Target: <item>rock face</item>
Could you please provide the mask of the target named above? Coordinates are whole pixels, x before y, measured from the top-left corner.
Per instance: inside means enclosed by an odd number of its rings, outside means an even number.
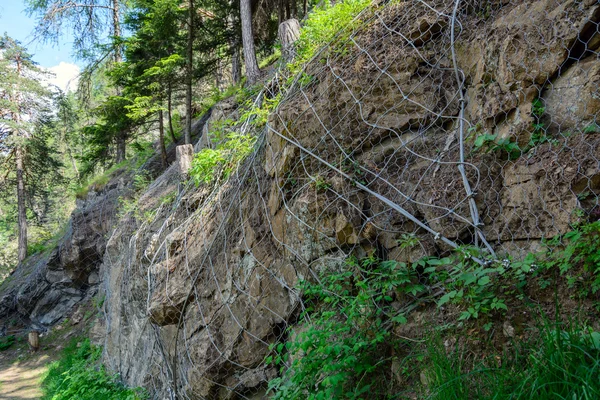
[[[363,16],[363,22],[341,44],[333,45],[304,70],[311,82],[300,82],[288,91],[259,138],[260,146],[223,185],[194,186],[180,181],[177,164],[170,167],[142,193],[136,212],[122,215],[111,233],[102,216],[116,214],[90,198],[73,217],[73,229],[57,250],[31,259],[19,274],[29,276],[27,285],[17,286],[0,304],[47,324],[85,293],[79,288],[100,281],[105,298],[105,363],[131,385],[148,387],[157,398],[223,399],[264,398],[267,382],[278,374],[277,368],[264,362],[271,345],[286,341],[303,308],[297,282],[345,268],[346,257],[371,255],[407,263],[428,255],[445,255],[456,245],[475,245],[493,250],[498,257],[519,257],[538,247],[542,239],[567,232],[571,224],[597,207],[600,194],[600,134],[594,129],[599,117],[599,37],[600,5],[594,0],[461,2],[454,43],[452,35],[454,1],[397,2]],[[203,121],[204,134],[195,147],[196,151],[214,145],[209,131],[223,119],[238,118],[234,98],[216,105]],[[508,139],[523,151],[512,155],[507,143]],[[476,147],[477,136],[490,139]]]
[[[430,254],[445,255],[452,245],[487,243],[500,256],[518,256],[535,249],[543,238],[566,232],[577,217],[575,211],[595,206],[600,192],[600,136],[585,128],[598,119],[598,31],[599,7],[596,1],[493,1],[485,11],[471,5],[459,9],[463,29],[452,47],[450,16],[454,2],[439,1],[431,8],[419,2],[402,2],[386,6],[385,11],[365,16],[364,27],[353,32],[344,51],[334,48],[305,69],[313,82],[292,89],[270,119],[262,146],[223,186],[179,187],[176,203],[160,209],[151,223],[121,223],[108,244],[101,275],[107,294],[106,362],[130,384],[151,387],[157,399],[176,395],[194,399],[262,398],[267,383],[278,371],[263,362],[271,344],[284,341],[302,309],[297,282],[344,268],[348,254],[375,256],[409,262]],[[501,148],[474,148],[475,137],[486,133],[518,143],[524,154],[514,158]],[[168,172],[155,182],[145,197],[154,199],[176,190],[174,172]],[[232,98],[216,106],[206,129],[236,114]],[[460,170],[460,112],[464,117],[464,177]],[[207,131],[195,150],[212,145]],[[473,213],[479,216],[482,225],[473,226]]]
[[[97,290],[97,272],[106,248],[106,238],[112,227],[112,221],[117,210],[119,197],[125,189],[125,176],[119,176],[98,192],[90,191],[85,201],[78,201],[77,208],[69,222],[67,232],[56,247],[38,255],[26,259],[0,287],[0,319],[6,322],[11,319],[18,319],[22,323],[31,325],[42,330],[52,325],[67,315],[77,303],[87,295],[92,294]]]
[[[114,173],[110,182],[103,186],[93,185],[84,200],[79,200],[68,224],[67,231],[55,247],[30,257],[20,264],[8,278],[0,285],[0,327],[11,323],[44,331],[71,313],[75,305],[92,296],[99,290],[99,269],[104,257],[108,239],[118,219],[120,198],[129,196],[132,190],[134,172],[127,169],[121,169]],[[143,167],[145,173],[154,176],[158,175],[160,162],[154,156]],[[169,153],[169,159],[174,160],[175,152],[174,146]]]

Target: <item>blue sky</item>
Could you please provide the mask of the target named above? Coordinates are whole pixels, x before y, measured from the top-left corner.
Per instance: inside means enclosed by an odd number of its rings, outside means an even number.
[[[0,34],[6,33],[10,36],[20,41],[28,50],[33,56],[33,60],[37,62],[41,66],[46,68],[55,74],[54,78],[48,79],[51,83],[56,85],[65,91],[76,89],[80,67],[76,61],[71,57],[71,49],[72,41],[69,35],[63,36],[58,44],[43,43],[39,41],[33,41],[33,31],[35,27],[35,18],[28,17],[25,12],[25,6],[22,0],[0,0]]]
[[[32,35],[35,25],[35,18],[28,17],[25,12],[25,6],[22,0],[0,0],[0,34],[8,33],[8,35],[20,41],[29,51],[34,56],[33,59],[44,67],[51,67],[59,65],[61,62],[66,63],[75,63],[75,61],[71,56],[71,41],[69,37],[63,37],[59,45],[46,44],[38,42],[31,42],[33,38]]]

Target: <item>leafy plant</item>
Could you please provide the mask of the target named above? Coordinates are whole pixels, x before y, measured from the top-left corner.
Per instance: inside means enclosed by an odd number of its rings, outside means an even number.
[[[474,151],[497,152],[507,155],[510,160],[516,160],[523,152],[517,143],[513,142],[508,138],[502,138],[498,139],[498,134],[493,134],[485,133],[476,137],[474,144]]]
[[[252,152],[256,138],[250,135],[243,135],[236,133],[229,133],[224,143],[218,145],[216,149],[205,148],[194,157],[190,171],[190,175],[196,184],[209,183],[222,178],[226,178],[236,169],[238,164]]]
[[[536,118],[541,118],[544,114],[546,110],[546,109],[543,102],[540,98],[537,98],[533,100],[532,105],[532,115]]]
[[[582,224],[575,226],[573,230],[561,236],[556,237],[546,243],[549,249],[540,262],[544,269],[549,269],[558,268],[561,275],[565,276],[570,287],[573,287],[585,277],[584,281],[590,283],[579,287],[580,295],[584,296],[588,295],[590,291],[594,294],[600,290],[600,220],[592,223]]]
[[[42,382],[43,400],[66,400],[70,399],[91,400],[140,400],[148,397],[142,390],[126,388],[118,381],[117,376],[109,374],[98,362],[101,355],[101,348],[92,345],[89,340],[74,339],[66,346],[60,359],[51,364]]]
[[[15,342],[15,336],[13,335],[8,335],[10,336],[1,337],[0,340],[0,351],[3,351],[11,347]]]
[[[314,8],[301,30],[299,39],[296,45],[297,56],[292,63],[288,65],[288,68],[293,76],[300,72],[305,64],[316,55],[318,51],[325,45],[329,43],[342,33],[350,30],[359,23],[355,19],[361,12],[371,4],[371,0],[349,0],[341,2],[337,2],[333,5],[328,1],[322,3],[318,6]],[[342,39],[340,42],[345,43]]]
[[[301,327],[290,333],[293,339],[286,343],[272,346],[273,353],[266,361],[281,366],[282,377],[270,381],[270,387],[274,399],[360,399],[377,397],[378,384],[383,384],[382,374],[390,360],[381,356],[390,345],[389,339],[393,325],[406,323],[406,317],[392,306],[393,298],[407,292],[415,296],[425,288],[417,282],[415,272],[405,264],[392,261],[381,261],[374,257],[368,257],[359,261],[353,257],[348,260],[345,271],[325,274],[318,283],[303,281],[300,286],[307,297],[309,306],[303,315]]]
[[[331,188],[331,184],[325,180],[322,176],[319,175],[314,178],[314,182],[315,188],[319,191],[324,191],[330,188]]]
[[[600,125],[596,122],[593,123],[587,126],[583,129],[583,133],[587,134],[600,133]]]

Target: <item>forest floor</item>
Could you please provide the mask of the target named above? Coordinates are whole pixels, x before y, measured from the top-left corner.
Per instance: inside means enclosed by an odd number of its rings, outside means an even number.
[[[37,399],[41,398],[42,394],[41,387],[41,379],[49,364],[57,358],[58,352],[54,349],[50,348],[33,353],[28,353],[29,349],[22,349],[19,345],[17,349],[5,351],[0,354],[0,399],[5,400],[14,400]]]
[[[15,334],[16,341],[11,347],[0,352],[0,400],[17,400],[40,399],[43,393],[41,383],[45,373],[52,362],[57,361],[62,355],[64,347],[74,338],[86,336],[95,322],[94,313],[95,309],[91,302],[83,302],[77,310],[61,323],[56,325],[47,333],[40,335],[39,341],[40,347],[38,351],[32,352],[29,347],[27,340],[27,334],[24,330],[19,334]]]

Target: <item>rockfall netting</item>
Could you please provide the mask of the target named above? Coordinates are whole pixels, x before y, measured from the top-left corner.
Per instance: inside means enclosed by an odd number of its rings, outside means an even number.
[[[409,1],[372,5],[326,44],[294,78],[280,70],[254,101],[282,96],[265,126],[257,127],[239,113],[233,99],[218,104],[204,129],[205,138],[224,119],[241,119],[236,131],[256,136],[255,150],[230,175],[199,186],[181,182],[174,166],[152,184],[139,201],[139,215],[124,217],[109,241],[103,265],[107,338],[105,361],[130,384],[148,386],[157,399],[262,399],[269,381],[280,373],[279,367],[265,362],[275,344],[286,342],[304,309],[299,281],[314,281],[330,271],[342,270],[349,255],[411,263],[425,256],[443,256],[458,247],[473,246],[480,249],[474,261],[517,260],[540,248],[542,240],[566,233],[576,221],[599,219],[600,169],[600,6],[593,0],[521,0]],[[210,140],[201,141],[196,150],[212,145]]]

